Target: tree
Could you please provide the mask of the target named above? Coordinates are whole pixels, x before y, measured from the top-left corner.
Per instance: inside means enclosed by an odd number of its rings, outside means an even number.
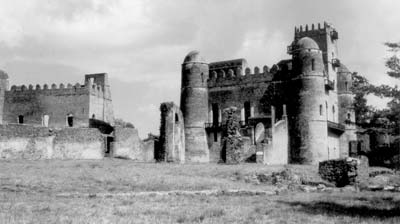
[[[354,105],[356,117],[356,123],[362,126],[366,124],[367,124],[371,117],[372,107],[368,106],[366,97],[369,93],[372,85],[369,82],[366,78],[362,76],[355,72],[355,73],[352,74],[353,83],[352,90],[355,96],[353,105]]]
[[[118,127],[131,128],[135,128],[133,124],[129,122],[124,121],[123,119],[117,118],[114,121],[115,125],[114,126]]]

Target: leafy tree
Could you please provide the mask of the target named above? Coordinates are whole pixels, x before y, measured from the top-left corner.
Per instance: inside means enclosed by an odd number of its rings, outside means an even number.
[[[129,122],[124,121],[123,119],[117,118],[114,121],[115,125],[114,126],[118,127],[131,128],[135,128],[133,124]]]

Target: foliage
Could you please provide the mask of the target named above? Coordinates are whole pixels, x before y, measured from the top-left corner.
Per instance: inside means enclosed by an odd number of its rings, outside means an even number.
[[[129,122],[124,121],[123,119],[118,118],[117,117],[114,121],[116,127],[132,128],[135,128],[133,124]]]

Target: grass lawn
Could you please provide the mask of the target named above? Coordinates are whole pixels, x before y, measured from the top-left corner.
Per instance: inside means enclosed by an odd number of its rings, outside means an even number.
[[[280,166],[269,166],[250,164],[233,166],[213,164],[195,165],[153,164],[141,164],[126,160],[107,159],[100,161],[0,161],[0,223],[305,223],[400,223],[400,195],[393,193],[371,192],[348,192],[318,193],[288,192],[277,195],[259,195],[255,196],[235,195],[219,195],[215,196],[195,195],[118,196],[117,193],[152,191],[236,189],[264,191],[273,191],[277,186],[262,184],[256,185],[245,181],[246,176],[256,173],[270,173],[284,169]],[[307,166],[290,166],[288,167],[301,175],[307,175],[311,178],[317,178],[317,167]],[[117,196],[101,197],[61,197],[57,195],[68,192],[80,194],[115,193]]]

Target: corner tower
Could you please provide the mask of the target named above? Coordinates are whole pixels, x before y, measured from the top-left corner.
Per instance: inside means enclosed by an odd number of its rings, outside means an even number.
[[[208,120],[208,93],[207,82],[209,75],[209,65],[205,61],[198,51],[192,51],[186,56],[182,65],[181,101],[180,105],[184,118],[185,140],[185,149],[186,161],[191,162],[209,162],[209,152],[205,128],[205,124]]]
[[[289,109],[291,145],[290,158],[291,163],[310,164],[315,164],[324,159],[328,158],[327,141],[328,138],[326,106],[327,98],[325,90],[325,85],[324,66],[322,52],[319,48],[318,44],[312,39],[308,37],[303,37],[292,45],[293,69],[294,72],[291,81],[292,89],[292,101]]]
[[[337,43],[339,38],[338,31],[337,33],[336,29],[330,24],[325,21],[322,27],[318,22],[318,25],[311,24],[311,26],[305,25],[306,26],[295,27],[295,34],[294,39],[296,43],[299,40],[304,37],[308,37],[313,39],[318,45],[322,53],[323,62],[325,71],[326,71],[327,79],[333,82],[333,83],[337,83],[337,70],[340,65]],[[336,87],[333,88],[336,90]]]
[[[3,124],[3,117],[4,109],[5,91],[9,90],[8,89],[9,84],[8,77],[9,79],[8,74],[1,70],[0,71],[0,124]]]

